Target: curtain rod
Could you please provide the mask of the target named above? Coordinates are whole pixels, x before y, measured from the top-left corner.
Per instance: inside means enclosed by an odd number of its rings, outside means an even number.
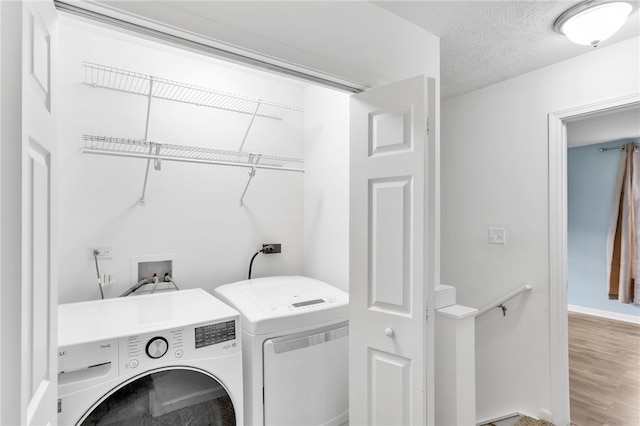
[[[612,150],[621,150],[625,148],[625,145],[617,147],[615,147],[599,148],[600,153],[601,152],[604,152]],[[636,152],[638,149],[638,145],[634,143],[635,146],[634,149]]]

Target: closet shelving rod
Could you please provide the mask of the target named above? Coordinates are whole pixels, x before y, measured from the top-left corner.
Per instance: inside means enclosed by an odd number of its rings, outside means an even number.
[[[122,157],[167,161],[220,165],[253,169],[264,169],[295,172],[304,172],[303,166],[303,160],[295,158],[261,154],[177,145],[163,144],[139,140],[90,135],[84,135],[85,146],[82,150],[83,153]]]
[[[178,157],[163,155],[158,156],[154,154],[134,153],[121,152],[96,149],[84,148],[82,153],[91,154],[96,154],[100,155],[121,157],[171,161],[180,162],[203,164],[219,165],[237,167],[251,168],[284,171],[304,173],[304,170],[296,168],[262,164],[258,165],[253,165],[227,161],[192,158]]]
[[[83,62],[85,78],[84,83],[93,87],[97,87],[134,94],[148,96],[151,80],[155,81],[151,93],[154,98],[213,108],[279,120],[293,112],[303,112],[301,107],[263,100],[229,93],[176,81],[117,68],[88,62]]]

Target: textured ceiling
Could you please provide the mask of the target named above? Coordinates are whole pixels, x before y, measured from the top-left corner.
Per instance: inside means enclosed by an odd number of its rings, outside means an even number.
[[[594,47],[574,45],[565,37],[553,31],[552,24],[560,14],[581,1],[543,1],[503,0],[499,1],[374,1],[375,4],[427,30],[441,38],[441,94],[443,98],[452,97],[591,51]],[[601,44],[601,48],[616,42],[640,35],[639,13],[637,8],[620,32]],[[636,5],[640,5],[640,1],[635,1]]]

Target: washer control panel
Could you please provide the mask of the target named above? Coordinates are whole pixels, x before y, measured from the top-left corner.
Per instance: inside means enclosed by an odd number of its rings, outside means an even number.
[[[151,358],[156,359],[160,358],[165,355],[168,349],[168,344],[167,340],[163,337],[154,337],[147,343],[146,348],[146,354]]]
[[[125,336],[120,338],[119,347],[120,373],[140,371],[144,368],[151,367],[157,364],[175,362],[182,359],[206,357],[233,352],[240,350],[240,342],[236,338],[236,330],[237,318],[218,322],[206,323],[148,333]]]
[[[210,324],[198,327],[195,328],[195,347],[196,349],[224,342],[231,340],[235,340],[236,335],[235,324],[235,320],[223,322],[214,324]]]

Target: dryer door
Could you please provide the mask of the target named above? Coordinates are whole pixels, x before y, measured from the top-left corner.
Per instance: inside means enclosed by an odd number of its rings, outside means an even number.
[[[334,325],[305,332],[266,340],[263,344],[264,368],[264,424],[269,426],[332,425],[340,425],[348,420],[348,322],[343,322]]]
[[[213,376],[200,370],[181,367],[173,367],[151,371],[127,381],[107,394],[84,415],[78,424],[83,425],[172,425],[212,425],[229,426],[236,425],[235,411],[230,395],[223,385]]]

